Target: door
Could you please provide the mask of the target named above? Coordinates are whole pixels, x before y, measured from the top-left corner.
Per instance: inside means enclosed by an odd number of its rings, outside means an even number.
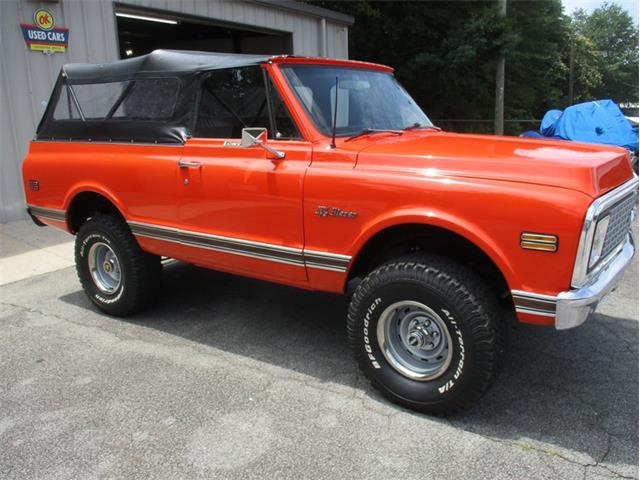
[[[287,280],[297,283],[307,280],[302,254],[303,244],[302,188],[305,172],[311,160],[311,144],[302,140],[285,106],[264,70],[259,65],[213,71],[202,82],[194,136],[186,142],[178,176],[180,190],[179,211],[182,242],[188,244],[188,254],[193,263],[261,278]],[[279,159],[257,144],[250,148],[240,148],[241,130],[245,127],[262,127],[268,129],[270,147],[285,153],[284,158]]]

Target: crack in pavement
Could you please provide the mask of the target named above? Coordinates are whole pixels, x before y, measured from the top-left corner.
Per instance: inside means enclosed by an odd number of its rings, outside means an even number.
[[[546,466],[555,471],[554,467],[544,460],[551,456],[573,465],[584,468],[583,478],[587,476],[589,469],[603,469],[618,478],[631,479],[638,477],[624,475],[604,464],[612,451],[612,438],[626,440],[622,435],[610,431],[603,425],[606,415],[602,413],[603,406],[585,399],[582,392],[573,391],[564,384],[554,385],[542,382],[529,382],[526,384],[534,388],[537,386],[549,391],[561,391],[566,396],[574,399],[591,410],[595,415],[593,426],[605,434],[607,442],[602,455],[590,462],[579,461],[564,454],[536,445],[524,444],[519,440],[502,439],[478,432],[456,423],[446,415],[439,418],[444,418],[450,427],[455,430],[461,430],[494,443],[523,451],[529,450],[539,456]],[[266,381],[255,388],[256,397],[271,398],[273,386],[279,383],[292,382],[311,389],[331,394],[344,399],[354,400],[366,410],[386,418],[387,425],[392,425],[393,417],[409,412],[398,407],[382,404],[381,408],[370,408],[373,401],[363,389],[352,386],[348,389],[341,387],[334,387],[330,380],[321,380],[310,378],[307,374],[296,372],[286,369],[285,373],[281,372],[282,368],[275,366],[275,372],[259,368],[259,373]],[[116,338],[121,342],[135,344],[139,343],[155,346],[159,344],[168,348],[188,349],[221,360],[226,364],[255,372],[255,359],[240,358],[237,354],[221,351],[215,348],[205,347],[190,340],[185,344],[168,344],[162,341],[162,337],[141,339],[133,337],[125,338],[105,326],[92,321],[88,323],[54,313],[46,313],[36,308],[4,301],[0,301],[0,305],[48,318],[54,318],[62,322],[66,322],[90,331],[95,329]],[[567,362],[576,360],[557,356],[558,362]],[[126,324],[134,328],[146,328],[135,324]],[[546,352],[548,358],[556,358],[553,354]],[[223,375],[222,379],[230,378],[230,373]],[[559,369],[559,378],[564,374],[563,369]],[[322,399],[315,402],[320,406]],[[282,347],[276,347],[279,351],[283,351]]]

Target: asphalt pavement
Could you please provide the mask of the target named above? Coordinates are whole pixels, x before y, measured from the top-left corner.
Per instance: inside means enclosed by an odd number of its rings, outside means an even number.
[[[365,382],[349,352],[345,331],[346,300],[339,296],[298,290],[176,263],[165,266],[163,291],[150,310],[125,320],[98,313],[82,292],[73,268],[62,264],[9,282],[9,268],[18,269],[29,263],[29,248],[9,251],[5,237],[5,252],[0,251],[0,278],[7,280],[0,287],[0,479],[152,478],[293,479],[454,479],[501,478],[507,479],[638,478],[638,259],[619,287],[581,328],[565,331],[522,325],[510,330],[510,351],[501,377],[478,405],[462,413],[439,418],[414,413],[387,402]],[[70,244],[52,249],[62,258],[69,258]]]

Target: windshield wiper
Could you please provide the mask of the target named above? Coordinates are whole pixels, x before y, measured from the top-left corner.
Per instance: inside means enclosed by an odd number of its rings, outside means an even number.
[[[431,125],[424,125],[417,122],[404,128],[403,127],[403,131],[408,131],[418,129],[432,129],[437,131],[441,131],[442,129],[438,127]]]
[[[354,135],[346,139],[345,142],[347,142],[362,136],[367,135],[373,133],[392,133],[398,135],[402,135],[404,130],[384,129],[380,129],[366,128]]]

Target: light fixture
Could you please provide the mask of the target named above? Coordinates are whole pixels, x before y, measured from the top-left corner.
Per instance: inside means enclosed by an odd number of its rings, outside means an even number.
[[[589,265],[589,269],[593,266],[600,260],[605,242],[608,230],[609,221],[611,216],[607,214],[607,216],[599,220],[596,227],[595,232],[592,243],[592,248],[590,256]]]
[[[558,248],[558,238],[556,235],[540,233],[522,232],[520,243],[522,249],[545,251],[550,252],[556,252]]]
[[[128,48],[125,52],[126,56],[132,56],[133,54],[133,50],[129,49]]]
[[[145,16],[126,13],[116,12],[116,17],[121,17],[140,20],[155,22],[159,23],[172,24],[174,25],[179,23],[175,20],[166,19],[162,18]]]

